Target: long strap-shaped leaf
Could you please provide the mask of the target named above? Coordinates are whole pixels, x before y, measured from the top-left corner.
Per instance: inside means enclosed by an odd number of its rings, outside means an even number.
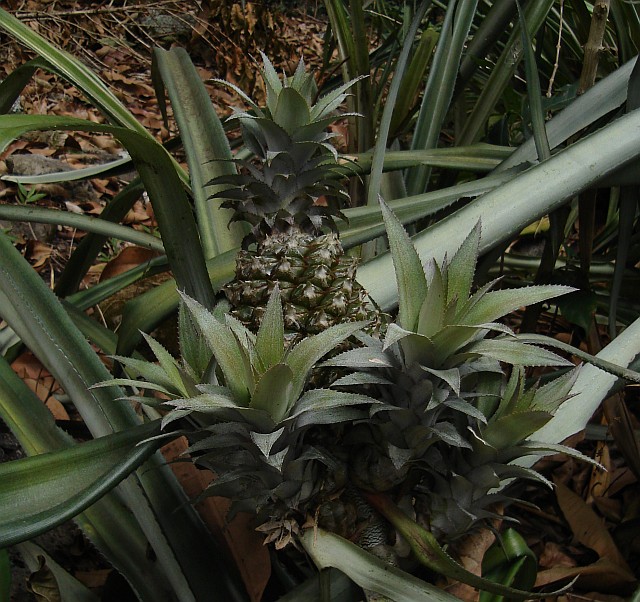
[[[336,567],[363,588],[376,592],[395,602],[459,602],[459,599],[438,588],[386,563],[354,544],[332,533],[319,529],[308,529],[301,538],[301,543],[316,565],[321,569]]]
[[[137,425],[137,418],[128,403],[118,400],[124,393],[117,387],[89,389],[91,385],[109,379],[110,374],[71,321],[50,290],[10,243],[5,235],[0,234],[0,311],[7,322],[57,378],[78,408],[95,436]],[[138,483],[125,481],[119,489],[152,545],[160,563],[176,591],[186,600],[201,598],[209,591],[209,575],[218,574],[219,585],[227,594],[230,600],[242,599],[243,594],[236,594],[235,575],[218,560],[214,566],[209,559],[214,555],[220,555],[207,532],[167,468],[155,456],[150,459],[154,466],[137,475]]]
[[[57,71],[87,95],[93,104],[106,114],[113,122],[127,127],[151,139],[152,137],[100,79],[85,65],[73,56],[51,44],[37,33],[4,10],[0,8],[0,26],[12,36],[33,50],[55,67]]]
[[[229,228],[228,224],[233,214],[233,210],[220,208],[221,199],[210,199],[212,195],[220,190],[221,186],[206,186],[208,182],[219,176],[236,172],[227,138],[207,92],[191,60],[183,48],[177,48],[170,51],[156,49],[154,56],[158,70],[169,95],[189,164],[189,171],[199,229],[206,260],[240,245],[243,234],[239,222]]]
[[[159,441],[140,443],[159,433],[160,427],[157,421],[63,450],[39,455],[0,465],[0,507],[3,511],[0,517],[0,540],[2,547],[30,539],[75,516],[104,495],[150,457],[158,449]]]
[[[67,226],[81,230],[115,238],[132,243],[136,245],[163,253],[164,247],[160,239],[150,234],[138,231],[128,227],[86,215],[35,206],[4,205],[0,206],[0,218],[11,221],[22,221],[38,223],[46,223]]]
[[[127,149],[133,158],[153,205],[156,217],[162,234],[167,255],[179,287],[207,307],[212,306],[214,297],[207,273],[196,224],[183,186],[171,158],[161,145],[148,137],[126,128],[94,123],[80,119],[43,115],[0,115],[0,149],[4,149],[17,137],[27,132],[39,130],[71,130],[104,132],[115,136]]]
[[[440,261],[446,252],[453,253],[478,221],[482,221],[481,253],[485,252],[521,231],[525,226],[567,202],[579,192],[588,188],[640,155],[636,132],[640,125],[640,111],[636,109],[541,163],[530,168],[414,237],[414,242],[423,261],[433,257]],[[387,276],[392,273],[392,260],[388,252],[362,265],[358,270],[358,280],[383,309],[390,309],[397,301],[397,291],[394,281]]]

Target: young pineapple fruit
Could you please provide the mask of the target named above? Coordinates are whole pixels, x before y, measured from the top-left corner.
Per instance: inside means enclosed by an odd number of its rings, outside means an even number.
[[[545,349],[523,342],[507,327],[495,321],[512,310],[569,292],[569,287],[539,286],[513,290],[490,291],[495,281],[471,294],[481,232],[478,225],[451,259],[439,265],[433,260],[424,268],[406,232],[390,210],[382,204],[399,290],[399,309],[397,321],[389,325],[383,341],[363,336],[365,347],[352,350],[331,359],[325,364],[361,370],[338,380],[334,385],[376,388],[376,396],[394,409],[377,411],[370,421],[356,425],[349,436],[353,451],[350,457],[350,477],[362,491],[377,493],[393,490],[398,496],[410,495],[417,520],[440,538],[448,541],[468,532],[478,522],[494,516],[493,505],[506,499],[501,491],[510,480],[518,477],[543,479],[536,472],[517,466],[518,457],[556,452],[558,447],[533,444],[527,439],[553,416],[556,409],[567,397],[576,375],[574,370],[540,388],[525,388],[522,366],[574,366],[569,362]],[[503,365],[513,365],[510,377]]]
[[[167,409],[161,427],[186,435],[190,444],[188,452],[197,465],[212,471],[218,476],[202,495],[218,495],[232,499],[231,516],[238,511],[256,512],[258,528],[278,549],[293,541],[308,513],[314,513],[322,498],[343,487],[343,468],[332,456],[333,451],[324,449],[313,438],[314,427],[321,425],[327,428],[353,420],[370,418],[370,408],[381,403],[365,395],[319,388],[308,389],[308,380],[318,361],[364,326],[363,321],[335,325],[294,345],[286,343],[280,294],[276,287],[271,295],[259,330],[255,335],[230,315],[210,312],[194,300],[184,296],[180,316],[180,340],[182,361],[177,361],[156,340],[146,338],[159,364],[117,356],[133,379],[119,379],[111,382],[161,392],[165,398],[133,397],[137,401]]]
[[[306,73],[302,59],[293,76],[280,78],[265,55],[262,75],[266,90],[266,107],[261,108],[240,90],[229,84],[250,105],[252,112],[236,112],[231,118],[239,121],[244,145],[254,154],[254,160],[244,165],[243,173],[216,178],[212,183],[232,186],[214,196],[226,199],[221,206],[235,210],[233,220],[247,221],[252,227],[238,255],[235,278],[224,288],[235,316],[255,333],[259,327],[271,292],[277,284],[283,301],[285,326],[294,341],[321,332],[330,326],[341,322],[371,319],[375,315],[368,306],[365,292],[355,279],[357,260],[346,255],[335,232],[335,217],[342,217],[340,209],[349,199],[339,180],[337,153],[330,141],[333,135],[326,131],[327,126],[345,115],[333,114],[346,98],[345,92],[356,80],[343,85],[315,102],[317,88],[312,74]],[[331,233],[322,233],[326,225]]]

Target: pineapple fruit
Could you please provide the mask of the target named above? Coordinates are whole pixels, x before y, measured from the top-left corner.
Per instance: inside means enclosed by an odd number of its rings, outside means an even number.
[[[218,177],[211,183],[231,186],[214,196],[225,198],[221,206],[235,210],[233,221],[242,220],[251,224],[251,231],[245,238],[237,259],[235,278],[224,288],[234,315],[253,331],[257,331],[273,288],[278,285],[283,302],[285,327],[292,340],[298,340],[342,322],[370,319],[376,314],[368,305],[365,290],[354,280],[358,260],[345,254],[336,232],[335,219],[342,216],[341,209],[349,199],[339,180],[338,159],[326,126],[345,115],[333,114],[346,98],[345,93],[355,80],[340,87],[315,102],[317,88],[312,74],[306,72],[302,59],[293,76],[280,78],[265,55],[262,75],[266,90],[266,107],[262,108],[232,85],[251,107],[252,113],[237,111],[231,118],[239,121],[244,143],[255,157],[244,165],[243,173]]]

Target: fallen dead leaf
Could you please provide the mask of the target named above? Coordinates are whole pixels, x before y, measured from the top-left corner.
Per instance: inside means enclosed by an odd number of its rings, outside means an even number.
[[[539,566],[544,569],[547,568],[570,567],[575,567],[577,563],[574,558],[565,553],[560,545],[554,542],[546,542],[543,551],[540,555],[539,560]]]
[[[123,249],[115,258],[108,262],[102,271],[100,281],[111,278],[149,261],[158,256],[157,252],[140,247],[134,246],[128,246]]]
[[[253,516],[247,513],[238,513],[230,523],[225,520],[231,503],[228,499],[215,496],[209,496],[195,506],[198,512],[215,537],[226,546],[240,572],[252,602],[260,602],[271,573],[271,566],[268,548],[263,545],[263,537],[254,529]],[[163,447],[162,452],[188,496],[193,499],[205,489],[214,477],[210,472],[198,469],[190,462],[171,462],[181,458],[188,445],[185,437],[173,441]]]

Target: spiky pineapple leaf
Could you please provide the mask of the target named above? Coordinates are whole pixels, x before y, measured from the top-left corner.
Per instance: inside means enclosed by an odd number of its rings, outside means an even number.
[[[505,461],[518,463],[518,459],[527,456],[533,455],[541,457],[554,454],[564,454],[576,459],[595,466],[602,470],[606,470],[600,463],[576,449],[561,444],[543,443],[528,440],[504,452],[509,452],[509,456],[505,456],[501,452],[500,457],[501,461]]]
[[[472,446],[468,440],[463,437],[456,426],[448,422],[441,421],[434,426],[428,428],[428,430],[448,445],[455,447],[472,449]]]
[[[293,397],[299,397],[312,369],[319,360],[341,343],[357,332],[365,327],[367,322],[356,322],[344,323],[335,325],[320,333],[307,338],[291,349],[285,359],[285,363],[290,367],[294,375],[293,384]]]
[[[346,91],[359,81],[367,77],[366,75],[362,75],[343,84],[334,90],[321,97],[311,109],[311,120],[316,121],[323,118],[328,114],[332,112],[340,106],[344,101],[346,97]]]
[[[459,368],[455,368],[440,370],[435,369],[422,365],[421,368],[425,371],[443,380],[452,388],[456,395],[460,396],[460,372]]]
[[[183,374],[179,368],[176,359],[164,348],[165,347],[146,333],[142,333],[145,340],[154,354],[160,366],[175,389],[182,395],[189,395],[190,393],[183,380]]]
[[[418,315],[416,333],[430,338],[444,326],[445,316],[445,310],[448,300],[448,295],[444,278],[440,268],[435,262],[431,271],[431,277],[428,281],[428,289]]]
[[[390,249],[392,256],[398,288],[398,298],[399,302],[398,319],[399,326],[408,331],[415,332],[422,305],[428,291],[426,276],[420,259],[407,233],[401,223],[382,199],[380,199],[381,210],[388,236]]]
[[[498,338],[494,339],[483,339],[466,346],[462,352],[451,357],[449,361],[457,363],[477,355],[491,358],[501,362],[526,366],[574,366],[571,362],[554,353],[542,348],[531,345],[525,344],[518,340]]]
[[[250,399],[250,392],[254,387],[253,379],[246,355],[230,327],[222,323],[211,314],[208,310],[193,299],[183,294],[182,299],[214,355],[225,377],[225,383],[232,392],[235,400],[239,405],[248,406]]]
[[[447,286],[447,301],[450,302],[456,299],[459,308],[470,297],[479,251],[481,228],[479,221],[454,255],[447,268],[448,275]]]
[[[540,410],[552,413],[555,413],[559,406],[570,397],[570,393],[582,368],[579,366],[562,375],[550,382],[536,389],[531,405],[532,409]]]
[[[277,364],[268,369],[260,378],[257,383],[252,395],[250,405],[252,408],[266,412],[271,417],[275,424],[279,424],[287,415],[296,399],[293,396],[293,374],[290,368],[285,364]]]
[[[456,317],[460,324],[475,325],[494,321],[519,308],[538,303],[575,291],[573,287],[558,285],[539,285],[513,289],[506,289],[488,292],[478,301],[472,305],[468,311],[463,311]],[[469,301],[470,305],[473,297]]]
[[[194,322],[181,299],[179,307],[178,320],[179,343],[181,356],[186,365],[190,367],[194,374],[199,378],[203,376],[210,362],[212,355],[206,342],[199,332]]]
[[[306,100],[294,88],[286,87],[280,92],[275,110],[272,114],[273,120],[279,125],[291,136],[301,127],[310,122],[310,114],[309,107]]]
[[[256,337],[255,348],[257,355],[265,370],[274,366],[282,360],[285,350],[284,326],[283,313],[280,293],[277,286],[272,293],[267,304],[263,318]]]
[[[331,385],[335,387],[342,386],[358,386],[375,384],[380,385],[389,385],[394,384],[389,380],[371,373],[361,372],[356,372],[339,378]]]
[[[478,409],[473,405],[466,401],[462,399],[452,399],[446,401],[445,405],[474,418],[486,425],[487,419],[485,415]]]
[[[482,439],[489,445],[499,450],[507,448],[519,444],[536,431],[547,423],[552,417],[551,413],[540,411],[526,411],[518,413],[506,415],[490,422],[487,426],[482,429]]]
[[[261,451],[265,458],[269,458],[271,454],[271,450],[283,433],[286,427],[282,427],[276,431],[265,433],[250,432],[251,439]]]
[[[438,366],[447,363],[454,366],[455,362],[453,358],[449,359],[452,355],[474,339],[482,339],[487,333],[487,331],[494,331],[512,336],[513,332],[507,327],[498,323],[488,323],[470,326],[471,325],[452,324],[444,326],[440,331],[433,335],[432,339],[433,347],[432,355],[434,364]],[[464,358],[457,358],[457,361],[463,361]]]
[[[315,412],[331,410],[339,410],[351,408],[360,405],[378,405],[383,403],[366,395],[336,391],[328,389],[311,389],[303,394],[295,406],[290,418],[292,420],[308,412]],[[335,415],[338,419],[340,415],[338,411]]]
[[[517,337],[520,341],[549,346],[570,353],[600,369],[613,375],[633,382],[640,383],[640,373],[636,371],[628,369],[596,356],[594,356],[580,349],[570,345],[543,335],[531,334],[518,334]]]
[[[167,388],[162,384],[154,382],[137,380],[125,378],[117,378],[115,379],[111,379],[97,383],[91,386],[91,389],[114,386],[125,386],[156,391],[169,395],[179,395],[178,391],[170,384]],[[129,399],[129,397],[124,397],[124,399]],[[151,398],[149,401],[153,401]]]
[[[275,112],[278,96],[283,89],[283,85],[273,65],[266,55],[261,51],[261,56],[263,60],[263,68],[261,72],[266,88],[267,94],[267,107],[272,114]]]
[[[330,366],[349,368],[353,369],[391,367],[394,365],[389,355],[383,352],[381,348],[364,347],[352,349],[342,353],[327,360],[320,365],[323,367],[332,367]]]
[[[237,404],[232,393],[223,387],[210,387],[207,392],[195,397],[166,401],[165,405],[175,408],[163,417],[162,424],[163,429],[170,423],[194,412],[203,414],[214,420],[219,419],[232,420],[234,415],[230,411],[239,413],[245,421],[251,424],[257,429],[266,431],[274,428],[274,422],[268,414],[261,410]]]
[[[131,358],[123,356],[115,355],[111,357],[125,367],[130,375],[136,377],[141,377],[147,382],[139,385],[133,383],[133,386],[140,386],[144,385],[151,389],[151,384],[158,386],[168,391],[173,389],[173,383],[161,366],[156,364],[135,358]],[[99,383],[93,386],[105,386],[104,383]],[[130,380],[138,382],[135,378]]]

